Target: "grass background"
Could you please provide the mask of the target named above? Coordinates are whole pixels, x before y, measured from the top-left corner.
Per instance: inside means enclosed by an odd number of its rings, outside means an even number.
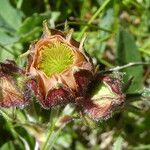
[[[65,22],[67,20],[69,28],[73,28],[75,32],[73,35],[79,42],[86,33],[87,37],[84,45],[86,50],[100,66],[100,70],[109,69],[119,65],[119,66],[127,64],[131,62],[137,62],[150,63],[150,0],[63,0],[0,0],[0,61],[4,61],[6,59],[15,59],[19,66],[24,67],[26,63],[26,58],[20,58],[19,56],[28,50],[30,43],[34,40],[39,38],[42,33],[42,24],[43,20],[47,20],[50,27],[62,30],[64,30]],[[127,92],[127,98],[125,106],[120,112],[116,113],[113,117],[106,121],[101,121],[96,123],[96,128],[92,128],[94,123],[89,120],[88,125],[81,119],[76,119],[65,126],[59,128],[52,126],[57,118],[63,114],[77,115],[71,107],[59,108],[59,112],[56,114],[57,109],[51,110],[44,110],[36,103],[34,103],[25,109],[22,110],[18,109],[6,109],[0,108],[0,149],[4,150],[11,149],[33,149],[39,146],[36,141],[51,143],[50,144],[47,149],[52,149],[50,148],[61,150],[67,149],[74,150],[88,150],[110,149],[119,150],[123,149],[142,150],[150,149],[150,100],[150,65],[137,65],[139,66],[129,67],[122,70],[125,83],[132,75],[134,78],[133,82]]]

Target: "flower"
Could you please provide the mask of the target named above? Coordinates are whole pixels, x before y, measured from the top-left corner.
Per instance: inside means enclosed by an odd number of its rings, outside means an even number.
[[[65,34],[57,30],[52,29],[48,29],[46,22],[44,25],[44,32],[42,37],[38,41],[31,45],[30,49],[30,53],[28,61],[28,65],[26,73],[36,78],[36,85],[37,89],[35,93],[43,107],[48,108],[54,106],[71,102],[75,102],[75,97],[81,95],[85,95],[87,91],[87,87],[92,80],[94,76],[94,67],[92,62],[90,58],[85,53],[83,49],[83,42],[80,43],[74,40],[71,36],[72,32]]]
[[[110,117],[116,108],[123,105],[125,98],[125,96],[122,91],[122,80],[112,75],[105,74],[101,75],[96,71],[96,68],[93,64],[90,57],[86,54],[83,48],[83,41],[79,42],[75,41],[71,36],[72,34],[72,30],[67,34],[61,32],[57,30],[51,29],[48,28],[46,23],[44,23],[44,29],[43,36],[38,40],[31,45],[29,50],[28,61],[28,65],[26,66],[26,70],[19,68],[14,61],[7,60],[6,62],[0,64],[0,107],[22,107],[27,104],[32,97],[36,97],[39,103],[45,108],[49,108],[60,105],[65,105],[69,103],[73,103],[79,111],[94,120],[106,119]]]
[[[116,78],[109,75],[104,75],[99,77],[95,80],[95,82],[91,90],[91,93],[89,98],[83,99],[78,100],[78,106],[82,109],[84,113],[88,114],[89,117],[95,120],[106,119],[108,119],[112,114],[117,107],[122,106],[122,105],[124,102],[125,96],[122,92],[121,84],[122,86],[121,80]]]
[[[7,108],[12,107],[21,107],[21,108],[26,105],[31,97],[31,90],[28,86],[28,81],[29,81],[25,75],[25,73],[21,68],[17,67],[16,63],[15,62],[10,60],[6,60],[4,63],[0,63],[0,107],[3,107]]]

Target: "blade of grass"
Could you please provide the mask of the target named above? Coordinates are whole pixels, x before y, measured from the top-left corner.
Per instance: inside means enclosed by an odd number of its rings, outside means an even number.
[[[120,135],[116,140],[114,144],[113,145],[112,150],[122,150],[123,139]]]
[[[50,116],[50,120],[49,124],[47,137],[45,142],[42,147],[42,150],[46,150],[48,145],[49,145],[49,142],[51,138],[52,134],[53,133],[55,129],[55,125],[57,121],[59,110],[59,109],[54,110],[56,109],[53,110],[52,108]]]
[[[88,24],[87,22],[83,22],[82,20],[78,22],[76,21],[67,21],[67,24],[70,25],[81,25],[91,27],[95,29],[104,31],[110,33],[111,33],[113,32],[109,30],[101,27],[99,27],[95,24],[90,23],[92,24]],[[65,25],[65,23],[61,23],[59,24],[58,25],[57,23],[56,28],[61,27]]]
[[[53,132],[52,136],[50,137],[52,137],[49,142],[49,147],[45,150],[51,150],[53,148],[54,144],[57,139],[57,138],[62,130],[64,126],[62,126],[55,132]]]
[[[55,126],[55,123],[56,122],[52,121],[50,127],[49,125],[48,135],[45,143],[44,144],[42,148],[42,150],[46,150],[49,143],[49,141],[54,130]]]
[[[145,49],[139,48],[139,51],[146,54],[150,56],[150,51],[149,51]]]
[[[82,30],[79,35],[77,39],[79,40],[83,35],[88,28],[89,26],[95,19],[102,11],[107,5],[110,1],[111,0],[108,0],[104,1],[104,2],[94,14],[91,18],[87,24]]]

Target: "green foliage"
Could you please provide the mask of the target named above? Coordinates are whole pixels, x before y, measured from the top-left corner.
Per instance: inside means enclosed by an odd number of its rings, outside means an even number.
[[[0,15],[2,18],[4,22],[5,23],[9,26],[8,27],[12,29],[12,30],[16,30],[20,27],[22,18],[22,14],[21,11],[20,11],[17,9],[13,8],[13,7],[9,2],[9,0],[1,0],[0,3],[1,8],[0,11]]]
[[[117,65],[121,66],[133,62],[150,63],[150,39],[149,35],[150,25],[150,4],[149,0],[109,0],[105,1],[101,0],[71,0],[73,1],[65,0],[0,0],[0,61],[7,59],[15,59],[20,66],[24,67],[26,62],[25,59],[18,57],[29,49],[29,45],[32,41],[37,39],[41,35],[42,27],[42,22],[46,19],[51,27],[63,30],[66,19],[68,22],[68,26],[75,29],[74,37],[80,40],[82,35],[87,34],[85,45],[86,50],[100,66],[100,70],[109,69]],[[125,106],[109,120],[95,123],[92,129],[90,125],[83,120],[79,119],[78,115],[70,105],[64,108],[62,107],[54,109],[45,110],[38,105],[35,101],[24,109],[6,109],[0,108],[0,149],[4,150],[8,149],[12,150],[23,149],[34,149],[37,145],[37,141],[40,143],[43,149],[75,150],[89,150],[110,149],[119,150],[121,149],[146,150],[150,149],[150,142],[149,138],[150,132],[150,73],[150,69],[148,65],[138,65],[120,70],[124,73],[125,83],[130,77],[134,77],[133,82],[127,92],[127,96]],[[60,123],[60,119],[67,115],[73,117],[72,121],[64,123]]]
[[[132,35],[131,35],[127,32],[122,29],[120,29],[118,34],[117,49],[117,55],[118,65],[123,65],[127,64],[131,62],[140,62],[142,61],[141,57],[140,52],[139,52]],[[142,87],[143,68],[142,66],[141,66],[134,66],[136,67],[128,68],[127,68],[123,70],[127,75],[127,77],[126,81],[127,83],[127,79],[132,76],[133,77],[133,82],[128,91],[130,93],[138,92]]]
[[[116,140],[114,144],[113,145],[113,150],[122,150],[123,139],[120,135]]]

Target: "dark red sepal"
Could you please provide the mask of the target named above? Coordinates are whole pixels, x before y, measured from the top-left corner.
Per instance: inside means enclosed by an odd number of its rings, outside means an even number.
[[[88,85],[92,82],[93,78],[93,76],[92,72],[91,72],[87,70],[82,69],[74,73],[75,80],[77,84],[79,89],[78,96],[85,95],[88,89]]]
[[[26,82],[28,78],[27,77],[24,73],[25,73],[25,71],[19,68],[14,61],[8,60],[6,60],[3,64],[1,61],[0,66],[0,107],[6,107],[4,108],[15,107],[19,107],[23,108],[29,101],[31,97],[30,91],[31,92],[30,88],[27,87]]]
[[[67,103],[72,103],[74,101],[74,97],[72,93],[69,89],[62,87],[58,88],[55,88],[50,90],[47,95],[46,98],[41,101],[42,105],[44,106],[42,107],[49,108],[55,106],[69,104]]]

